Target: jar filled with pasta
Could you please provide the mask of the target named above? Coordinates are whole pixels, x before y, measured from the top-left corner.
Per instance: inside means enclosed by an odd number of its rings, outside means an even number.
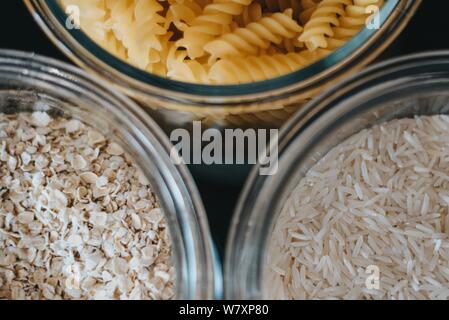
[[[201,120],[206,125],[224,127],[278,127],[315,94],[347,74],[359,69],[374,58],[400,33],[421,2],[410,0],[217,0],[97,0],[93,1],[75,0],[26,0],[26,4],[42,27],[56,44],[81,66],[103,77],[140,102],[166,127],[182,127],[190,125],[193,120]]]

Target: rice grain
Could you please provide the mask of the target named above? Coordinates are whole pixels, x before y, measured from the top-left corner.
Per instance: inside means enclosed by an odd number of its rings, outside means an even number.
[[[308,171],[286,201],[273,230],[267,253],[267,266],[264,279],[264,297],[274,299],[448,299],[449,295],[449,179],[449,116],[438,115],[395,120],[361,131],[337,146]],[[371,265],[379,269],[379,288],[366,285],[374,274],[366,272]]]

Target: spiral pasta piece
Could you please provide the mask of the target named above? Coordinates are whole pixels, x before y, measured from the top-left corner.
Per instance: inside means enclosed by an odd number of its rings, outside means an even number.
[[[186,60],[187,54],[186,50],[178,50],[174,45],[170,50],[167,60],[167,66],[168,70],[167,75],[170,78],[174,80],[191,82],[200,83],[209,83],[208,72],[204,65],[195,60]]]
[[[156,74],[163,77],[167,76],[168,68],[167,66],[168,62],[169,56],[171,49],[175,47],[174,41],[170,41],[171,37],[173,36],[173,32],[168,32],[160,37],[162,48],[159,54],[159,61],[155,63],[149,64],[145,70],[151,73]]]
[[[280,46],[281,48],[282,49],[287,52],[297,52],[301,50],[304,46],[305,45],[301,42],[295,37],[296,38],[284,38]]]
[[[200,15],[202,11],[202,7],[198,3],[191,1],[184,1],[184,3],[175,3],[170,6],[167,12],[166,19],[166,28],[168,28],[170,23],[174,24],[179,31],[185,31],[192,23],[198,15]]]
[[[211,41],[218,36],[222,35],[227,30],[228,30],[233,21],[233,17],[241,14],[243,10],[244,6],[251,4],[252,0],[215,0],[203,9],[203,13],[192,21],[191,26],[184,30],[183,38],[177,42],[179,47],[183,47],[187,49],[188,55],[191,59],[195,59],[204,55],[204,45]]]
[[[316,9],[313,13],[310,19],[304,27],[304,31],[299,38],[299,40],[305,43],[309,50],[314,50],[318,48],[327,48],[328,44],[326,40],[326,36],[333,37],[334,33],[332,26],[339,26],[339,16],[345,15],[345,6],[352,4],[352,0],[322,0],[318,5]]]
[[[328,50],[318,49],[313,52],[304,51],[299,53],[293,53],[269,55],[257,56],[250,56],[243,59],[236,57],[221,60],[215,63],[211,68],[209,72],[209,78],[212,83],[219,84],[234,84],[243,83],[266,80],[272,78],[284,75],[302,68],[329,54]]]
[[[333,28],[334,32],[334,37],[338,39],[348,39],[356,35],[367,23],[370,15],[374,13],[370,10],[373,5],[378,11],[383,4],[383,0],[354,0],[354,4],[346,7],[345,11],[345,15],[340,17],[340,22],[339,26]]]
[[[108,32],[105,37],[103,41],[99,44],[105,49],[112,53],[116,56],[124,60],[126,60],[128,56],[127,50],[121,41],[118,40],[112,32]]]
[[[125,0],[123,1],[105,0],[106,6],[110,11],[110,17],[106,24],[114,33],[117,39],[121,41],[127,50],[127,59],[139,68],[146,69],[149,63],[156,63],[160,61],[160,53],[162,46],[159,36],[163,35],[168,32],[164,26],[165,18],[158,14],[163,8],[157,0]]]
[[[230,33],[228,33],[209,43],[203,49],[210,54],[212,60],[220,58],[235,56],[257,55],[260,49],[267,49],[271,43],[280,44],[285,39],[295,38],[302,29],[292,17],[292,9],[288,9],[283,13],[274,13],[259,20],[259,21],[248,24],[245,28],[239,28]]]
[[[240,16],[235,16],[234,19],[238,26],[239,27],[244,27],[250,23],[253,22],[260,20],[263,16],[262,8],[261,4],[257,2],[252,2],[249,6],[245,6]]]
[[[343,45],[358,33],[368,22],[370,16],[374,13],[378,12],[383,4],[383,0],[354,0],[354,4],[350,5],[345,8],[345,15],[339,16],[339,25],[332,28],[335,35],[330,39],[328,39],[328,49],[334,50]],[[370,11],[374,8],[376,8],[375,12]]]

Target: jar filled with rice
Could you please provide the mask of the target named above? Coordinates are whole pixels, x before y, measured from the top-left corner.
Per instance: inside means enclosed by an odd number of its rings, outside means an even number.
[[[227,293],[229,298],[306,299],[392,299],[448,300],[449,295],[449,85],[447,51],[406,57],[376,66],[342,83],[313,102],[286,126],[280,144],[279,169],[276,175],[268,177],[253,175],[238,207],[227,253],[228,281],[229,285]]]

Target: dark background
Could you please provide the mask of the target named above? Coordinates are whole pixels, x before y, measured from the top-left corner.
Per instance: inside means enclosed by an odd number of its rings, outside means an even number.
[[[409,53],[449,48],[449,0],[423,0],[423,4],[410,24],[394,43],[378,60]],[[4,0],[0,9],[0,48],[6,48],[34,52],[70,62],[47,38],[34,21],[21,0]],[[208,213],[211,230],[220,252],[223,253],[228,227],[234,207],[242,187],[241,185],[230,186],[216,181],[195,175],[196,180],[202,196],[204,204]]]

